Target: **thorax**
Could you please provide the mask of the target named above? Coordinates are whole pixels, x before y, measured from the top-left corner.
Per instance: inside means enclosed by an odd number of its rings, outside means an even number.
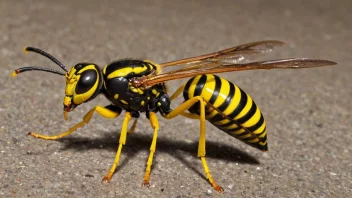
[[[115,61],[108,65],[104,67],[103,71],[104,81],[104,93],[107,98],[114,104],[128,111],[138,111],[142,112],[147,111],[152,111],[156,108],[157,98],[165,92],[165,88],[163,84],[159,84],[146,89],[142,87],[136,88],[130,83],[130,79],[134,77],[139,77],[159,72],[159,66],[149,61],[136,60],[132,59],[127,59],[123,60]]]

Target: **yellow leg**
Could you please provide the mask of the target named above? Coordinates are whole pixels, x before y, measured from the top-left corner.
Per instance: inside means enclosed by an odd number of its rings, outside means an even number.
[[[142,186],[146,186],[148,187],[150,186],[149,182],[150,178],[151,167],[152,165],[154,155],[156,148],[157,137],[159,129],[159,125],[157,117],[155,113],[154,112],[150,112],[149,116],[150,122],[154,130],[152,143],[150,149],[150,154],[148,158],[147,165],[143,181]]]
[[[131,134],[135,131],[137,123],[137,121],[139,120],[135,119],[131,127],[128,131],[129,134]]]
[[[30,132],[26,135],[30,135],[37,138],[48,140],[54,140],[59,139],[68,135],[72,133],[78,129],[78,128],[82,127],[86,124],[88,124],[94,113],[95,112],[106,118],[115,118],[120,114],[116,112],[115,112],[101,106],[97,106],[92,109],[83,117],[82,122],[79,123],[74,126],[67,131],[57,135],[51,136],[42,135],[34,132]]]
[[[200,157],[202,161],[202,163],[206,176],[213,187],[213,188],[219,192],[223,192],[224,191],[222,187],[217,185],[211,175],[205,159],[206,151],[205,146],[206,140],[205,119],[205,105],[206,103],[201,96],[196,96],[186,101],[178,107],[165,116],[168,120],[169,119],[173,118],[180,114],[183,114],[185,110],[186,110],[192,107],[195,103],[199,101],[200,103],[200,114],[199,118],[200,122],[200,135],[198,149],[198,157]]]
[[[170,98],[171,101],[177,97],[181,94],[186,84],[182,84],[184,85],[180,86]]]
[[[213,179],[210,173],[210,171],[207,164],[205,157],[201,157],[202,164],[204,169],[204,171],[206,175],[206,176],[211,184],[215,190],[221,193],[225,192],[224,191],[224,190],[221,186],[217,185],[215,181]]]
[[[119,144],[118,149],[116,154],[115,159],[111,168],[109,172],[102,180],[104,182],[109,183],[111,179],[111,178],[115,171],[120,159],[121,149],[122,151],[122,146],[125,145],[126,141],[128,126],[128,122],[129,122],[131,118],[131,114],[130,112],[126,112],[123,122],[122,129],[120,135]]]
[[[183,116],[191,119],[200,119],[200,116],[196,114],[189,113],[185,112],[181,112],[183,113],[179,113]]]

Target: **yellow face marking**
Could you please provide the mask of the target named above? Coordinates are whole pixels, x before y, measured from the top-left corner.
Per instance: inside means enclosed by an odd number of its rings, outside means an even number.
[[[94,93],[98,87],[99,82],[100,80],[100,76],[98,75],[95,83],[91,89],[84,93],[80,94],[74,94],[74,95],[73,99],[75,104],[80,104],[88,100]],[[90,65],[86,66],[77,73],[78,74],[80,74],[87,70],[91,69],[96,70],[95,66],[93,65]],[[75,85],[78,81],[81,75],[75,75],[77,79],[76,80]]]
[[[114,99],[118,99],[119,95],[120,94],[115,94],[114,97]]]
[[[159,106],[161,106],[161,103],[159,102],[156,104]]]
[[[144,106],[145,102],[143,101],[141,101],[141,106]]]
[[[84,102],[93,95],[97,88],[100,80],[99,74],[97,80],[91,89],[84,93],[80,94],[76,94],[75,91],[76,85],[80,78],[80,74],[85,71],[91,69],[96,70],[95,66],[93,65],[89,65],[87,66],[86,66],[82,69],[76,74],[76,68],[72,67],[65,76],[66,78],[66,82],[65,95],[73,96],[73,100],[74,104],[80,104]],[[66,96],[65,96],[64,101],[64,105],[69,105],[71,102],[71,98]]]

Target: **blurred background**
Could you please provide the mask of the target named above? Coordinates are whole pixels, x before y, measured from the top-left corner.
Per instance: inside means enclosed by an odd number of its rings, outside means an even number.
[[[220,74],[250,94],[262,111],[267,123],[269,152],[263,153],[248,146],[207,124],[207,148],[208,164],[214,178],[225,190],[225,197],[348,197],[352,192],[352,155],[350,130],[352,126],[352,106],[349,100],[352,95],[351,65],[352,33],[352,0],[334,0],[288,1],[269,0],[233,1],[228,0],[214,1],[207,0],[187,1],[183,0],[169,1],[156,0],[152,1],[133,0],[129,1],[100,1],[88,0],[36,1],[0,0],[0,197],[116,197],[194,197],[219,196],[205,178],[200,160],[196,157],[199,132],[199,121],[179,117],[172,120],[159,119],[161,127],[152,171],[150,189],[141,186],[152,137],[152,130],[147,119],[143,115],[135,133],[129,136],[123,150],[120,165],[108,186],[100,181],[108,171],[113,161],[117,147],[122,117],[110,121],[95,115],[90,124],[61,141],[45,141],[24,136],[29,130],[53,135],[66,130],[81,120],[84,114],[95,105],[106,105],[110,103],[102,96],[79,107],[69,114],[70,121],[64,121],[62,113],[65,79],[59,76],[41,72],[24,73],[13,79],[10,72],[22,66],[39,66],[58,69],[53,63],[34,53],[23,54],[24,46],[38,47],[52,54],[69,68],[79,62],[94,62],[102,67],[113,60],[124,58],[146,58],[161,63],[211,52],[250,42],[271,39],[285,41],[287,45],[259,60],[295,57],[321,58],[338,62],[337,66],[312,69],[292,70],[254,71]],[[168,82],[171,92],[186,80]],[[173,102],[173,108],[184,101],[181,97]]]

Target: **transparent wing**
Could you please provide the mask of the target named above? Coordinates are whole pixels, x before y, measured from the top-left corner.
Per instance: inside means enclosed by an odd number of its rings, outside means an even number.
[[[218,63],[229,64],[235,64],[246,59],[253,57],[260,54],[264,54],[273,51],[274,48],[282,46],[284,42],[273,40],[269,40],[263,41],[254,42],[237,46],[216,52],[198,56],[179,60],[174,61],[161,64],[161,68],[172,66],[185,65],[187,66],[183,70],[192,69],[198,67],[204,67],[208,64]]]
[[[133,86],[138,87],[142,86],[147,87],[160,83],[167,81],[184,78],[196,76],[196,75],[220,73],[236,71],[252,70],[259,69],[285,69],[292,68],[290,69],[308,68],[326,66],[330,65],[334,65],[337,63],[330,61],[326,60],[303,58],[293,58],[291,59],[283,59],[267,61],[254,62],[243,64],[224,64],[221,62],[213,62],[209,64],[205,63],[197,66],[192,65],[191,67],[181,69],[160,74],[156,74],[148,76],[138,77],[132,79]]]

